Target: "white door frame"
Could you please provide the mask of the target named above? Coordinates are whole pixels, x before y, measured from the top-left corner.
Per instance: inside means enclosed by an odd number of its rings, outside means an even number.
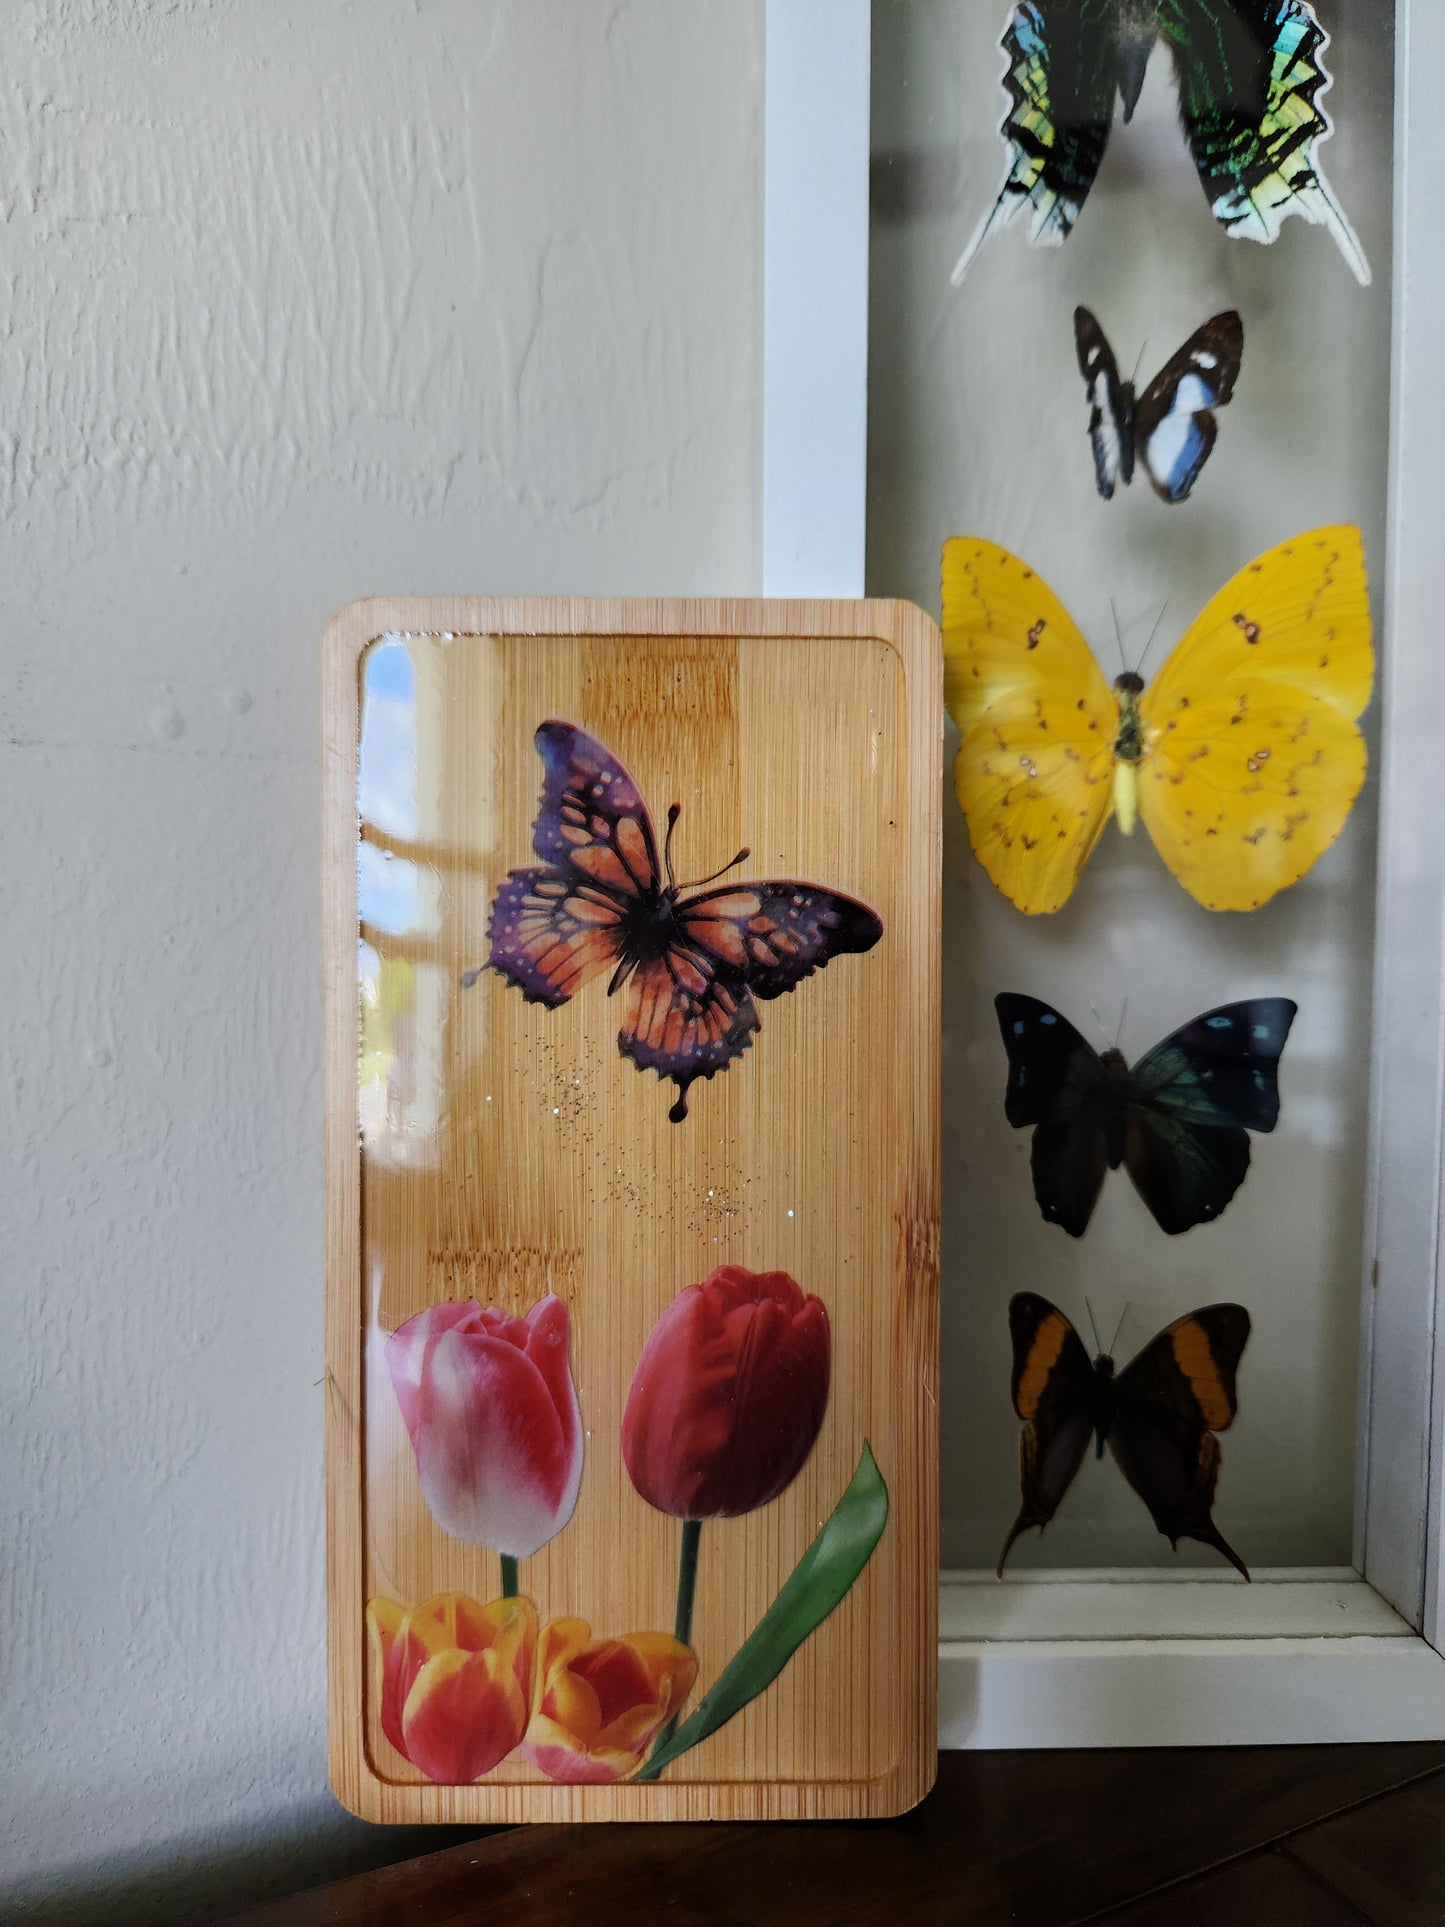
[[[1445,67],[1445,11],[1436,0],[1398,0],[1391,511],[1383,628],[1381,842],[1373,1065],[1370,1199],[1363,1293],[1357,1517],[1353,1569],[1262,1572],[1248,1591],[1216,1575],[1033,1573],[1001,1583],[984,1574],[943,1574],[940,1605],[940,1744],[949,1747],[1240,1744],[1445,1738],[1445,1540],[1445,1325],[1439,1228],[1445,1182],[1445,838],[1419,776],[1440,767],[1445,700],[1445,547],[1440,538],[1445,391],[1437,376],[1439,318],[1445,311],[1445,242],[1431,202],[1445,167],[1445,128],[1434,96]],[[766,0],[763,593],[782,596],[863,594],[865,557],[870,0]]]

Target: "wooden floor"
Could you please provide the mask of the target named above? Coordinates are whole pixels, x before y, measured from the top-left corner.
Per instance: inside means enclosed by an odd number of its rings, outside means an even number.
[[[904,1820],[863,1824],[536,1827],[496,1834],[234,1917],[255,1927],[597,1927],[736,1923],[738,1927],[980,1927],[1075,1927],[1084,1922],[1136,1927],[1438,1927],[1445,1922],[1445,1743],[1369,1747],[1091,1753],[945,1754],[935,1792]]]

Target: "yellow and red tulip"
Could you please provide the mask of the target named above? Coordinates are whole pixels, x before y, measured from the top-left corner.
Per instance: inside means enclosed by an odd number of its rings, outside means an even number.
[[[523,1750],[527,1759],[551,1780],[570,1784],[611,1783],[625,1779],[638,1769],[654,1739],[675,1715],[694,1685],[698,1661],[690,1648],[668,1634],[644,1633],[594,1640],[587,1622],[561,1618],[544,1627],[540,1636],[535,1703]]]
[[[459,1594],[443,1592],[408,1610],[380,1597],[369,1602],[366,1613],[374,1690],[379,1695],[382,1730],[393,1746],[434,1782],[465,1785],[486,1774],[518,1746],[528,1725],[538,1624],[531,1601],[513,1596],[482,1606]]]

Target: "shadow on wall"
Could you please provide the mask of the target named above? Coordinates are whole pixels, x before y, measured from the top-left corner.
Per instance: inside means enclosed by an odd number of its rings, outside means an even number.
[[[87,1867],[70,1874],[55,1873],[6,1900],[5,1927],[160,1927],[196,1927],[245,1917],[244,1910],[291,1894],[483,1838],[502,1829],[437,1826],[391,1827],[368,1825],[336,1811],[333,1831],[320,1841],[317,1815],[292,1815],[263,1841],[230,1850],[220,1841],[211,1850],[191,1849],[161,1867],[149,1856],[120,1861],[105,1869]]]

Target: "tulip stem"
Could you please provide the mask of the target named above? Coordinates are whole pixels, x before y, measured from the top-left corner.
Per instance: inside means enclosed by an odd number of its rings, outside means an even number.
[[[683,1520],[675,1619],[675,1638],[683,1644],[690,1646],[701,1527],[701,1520]],[[652,1750],[655,1755],[668,1745],[679,1723],[680,1709],[667,1723],[657,1737]]]
[[[501,1597],[506,1598],[514,1598],[519,1596],[519,1589],[518,1561],[517,1557],[502,1553],[500,1557],[501,1563]]]
[[[675,1621],[675,1637],[683,1644],[690,1645],[701,1526],[701,1520],[683,1520]]]

